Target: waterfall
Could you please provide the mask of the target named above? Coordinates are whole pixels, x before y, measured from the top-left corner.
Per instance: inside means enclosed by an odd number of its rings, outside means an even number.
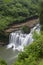
[[[28,45],[32,43],[34,39],[32,38],[34,30],[36,30],[38,33],[39,35],[40,29],[40,25],[38,24],[33,28],[32,28],[29,34],[24,34],[20,32],[22,31],[16,31],[11,33],[9,37],[9,45],[8,43],[7,48],[13,48],[11,49],[21,51],[22,50],[23,52],[24,46]]]

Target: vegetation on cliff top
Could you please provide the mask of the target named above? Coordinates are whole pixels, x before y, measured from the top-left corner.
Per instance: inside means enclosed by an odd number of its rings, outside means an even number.
[[[0,30],[2,30],[6,29],[9,25],[9,24],[18,23],[24,21],[25,19],[34,15],[37,15],[38,11],[37,8],[38,10],[38,5],[37,7],[38,3],[38,0],[24,0],[26,1],[22,0],[0,0]]]
[[[38,2],[39,0],[26,0],[24,1],[24,0],[0,0],[0,41],[2,41],[3,39],[1,38],[1,36],[3,36],[3,38],[5,38],[4,40],[6,40],[7,38],[6,38],[6,34],[4,32],[5,29],[8,28],[11,25],[16,23],[17,24],[21,22],[24,22],[28,18],[35,15],[38,15]],[[5,34],[3,35],[3,33]],[[5,35],[5,36],[4,35]]]

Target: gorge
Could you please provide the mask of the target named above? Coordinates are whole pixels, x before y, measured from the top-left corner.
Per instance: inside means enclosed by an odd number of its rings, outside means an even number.
[[[21,24],[20,25],[19,24],[16,26],[15,24],[14,26],[11,27],[12,30],[10,30],[10,28],[5,30],[6,33],[9,33],[10,31],[12,31],[11,33],[9,34],[9,43],[7,45],[0,47],[0,58],[4,59],[7,62],[8,65],[11,65],[13,63],[13,61],[15,61],[17,56],[18,56],[19,52],[23,51],[25,46],[26,46],[30,44],[35,40],[33,39],[33,33],[34,33],[34,31],[37,31],[39,33],[40,32],[40,25],[39,25],[39,22],[38,23],[39,19],[37,18],[37,19],[32,19],[32,20],[30,20],[24,23],[24,22]],[[27,34],[26,33],[24,34],[24,33],[23,34],[21,30],[18,29],[17,30],[15,30],[16,28],[20,28],[21,26],[27,25],[28,26],[31,27],[30,33]],[[14,31],[13,31],[14,30]],[[6,59],[7,58],[7,59]]]
[[[30,43],[34,41],[32,40],[34,40],[32,36],[33,36],[34,31],[36,30],[38,33],[39,35],[40,29],[40,25],[38,24],[33,28],[32,28],[29,34],[24,34],[20,32],[22,31],[17,31],[10,33],[9,38],[9,44],[7,46],[1,47],[0,48],[0,58],[4,58],[4,60],[6,60],[7,64],[10,65],[12,64],[15,59],[16,61],[16,57],[17,57],[19,52],[22,51],[23,51],[24,47],[29,44],[32,44]],[[3,51],[3,52],[2,53],[2,51]],[[6,59],[6,58],[7,58],[8,59]]]

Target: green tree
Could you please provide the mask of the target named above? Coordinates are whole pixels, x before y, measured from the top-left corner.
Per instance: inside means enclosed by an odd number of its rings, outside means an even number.
[[[21,27],[21,29],[23,33],[28,33],[26,34],[30,33],[30,28],[27,26],[25,25]]]
[[[39,5],[40,7],[39,11],[40,15],[39,16],[41,26],[41,30],[43,30],[43,0],[41,0]]]

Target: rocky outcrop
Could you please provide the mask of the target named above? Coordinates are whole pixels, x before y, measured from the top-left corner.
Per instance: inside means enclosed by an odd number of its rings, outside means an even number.
[[[19,28],[25,25],[30,27],[31,29],[33,27],[38,23],[39,19],[31,19],[33,20],[29,20],[29,21],[18,24],[14,24],[9,28],[5,30],[6,33],[10,33],[19,29],[21,29]]]

